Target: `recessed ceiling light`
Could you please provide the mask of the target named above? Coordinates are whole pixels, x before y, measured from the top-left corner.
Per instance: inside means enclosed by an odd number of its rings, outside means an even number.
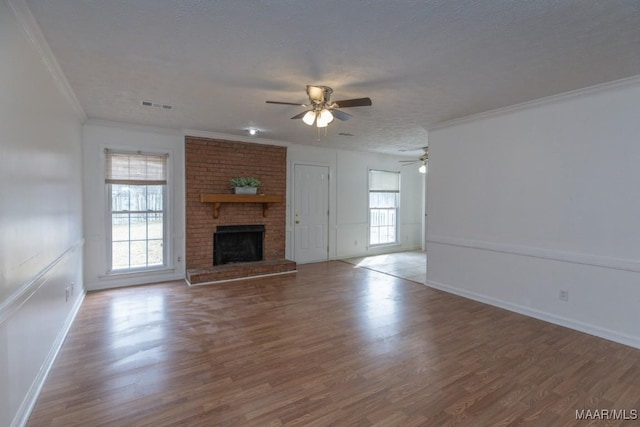
[[[249,128],[248,131],[251,136],[255,136],[257,133],[257,129],[253,128]]]

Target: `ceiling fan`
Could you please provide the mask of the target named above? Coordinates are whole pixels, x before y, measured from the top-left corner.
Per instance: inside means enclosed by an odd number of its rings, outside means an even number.
[[[304,123],[311,126],[315,124],[319,128],[326,127],[335,117],[343,121],[349,120],[352,116],[338,109],[363,106],[371,106],[372,102],[370,98],[364,98],[350,99],[338,101],[330,101],[330,97],[334,89],[327,86],[317,85],[307,85],[306,89],[309,100],[308,104],[274,101],[267,101],[265,103],[301,106],[309,109],[290,118],[293,119],[302,119]]]
[[[421,166],[419,168],[419,172],[423,174],[427,172],[428,156],[428,147],[429,146],[421,148],[424,150],[424,154],[419,157],[418,159],[412,160],[401,160],[400,163],[403,163],[402,166],[406,166],[418,163],[421,163]]]

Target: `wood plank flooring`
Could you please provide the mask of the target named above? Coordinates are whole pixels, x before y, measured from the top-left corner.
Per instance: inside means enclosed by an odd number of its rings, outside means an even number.
[[[189,288],[182,281],[89,293],[47,380],[30,419],[28,426],[325,426],[329,425],[350,426],[507,426],[638,425],[638,421],[576,421],[576,409],[614,409],[631,411],[640,409],[640,350],[624,346],[428,288],[420,284],[337,261],[300,266],[297,274]]]

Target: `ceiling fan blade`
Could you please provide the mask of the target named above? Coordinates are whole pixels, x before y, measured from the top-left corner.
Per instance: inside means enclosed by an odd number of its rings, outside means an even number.
[[[344,108],[364,106],[371,106],[372,104],[372,100],[368,97],[366,98],[349,99],[347,100],[337,101],[333,102],[337,105],[337,108]]]
[[[334,117],[338,118],[339,120],[344,121],[348,120],[353,117],[352,116],[352,115],[336,109],[332,109],[330,110]]]
[[[413,162],[411,163],[406,163],[399,165],[402,166],[407,166],[412,165],[418,162]]]
[[[295,103],[286,102],[272,101],[268,101],[267,99],[266,103],[274,104],[289,105],[300,106],[304,107],[306,106],[305,104]]]
[[[300,113],[290,118],[293,119],[302,119],[308,111],[312,111],[311,110],[307,110]]]
[[[401,163],[405,163],[405,165],[407,165],[414,164],[420,162],[417,160],[404,160],[402,161],[398,161]]]

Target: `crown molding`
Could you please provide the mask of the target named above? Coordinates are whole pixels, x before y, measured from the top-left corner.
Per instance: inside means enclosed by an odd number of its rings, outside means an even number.
[[[429,132],[475,121],[489,118],[496,117],[510,113],[526,110],[540,106],[547,105],[598,93],[603,91],[619,89],[633,86],[640,85],[640,75],[636,75],[631,77],[620,79],[562,93],[541,98],[517,104],[471,115],[438,123],[428,129]]]
[[[90,118],[83,124],[86,126],[98,126],[129,130],[141,132],[155,133],[160,134],[177,136],[179,137],[183,136],[182,132],[179,129],[145,125],[136,124],[128,122],[123,122],[100,119]]]
[[[68,101],[79,119],[83,123],[87,120],[88,116],[81,105],[71,87],[54,55],[49,46],[40,28],[32,14],[25,0],[6,0],[15,17],[25,32],[28,38],[53,78],[57,87]]]
[[[194,130],[187,129],[183,129],[182,133],[185,137],[189,136],[194,137],[198,137],[222,140],[236,142],[255,143],[255,144],[279,146],[286,147],[290,147],[295,144],[287,142],[274,140],[247,135],[243,136],[214,132]]]
[[[146,132],[185,137],[198,137],[236,142],[253,143],[265,145],[280,146],[287,147],[296,146],[297,144],[263,138],[256,137],[248,135],[244,136],[215,132],[185,129],[167,128],[154,126],[134,124],[135,123],[106,120],[102,119],[90,118],[83,124],[86,126],[98,126],[129,130],[141,132]]]

